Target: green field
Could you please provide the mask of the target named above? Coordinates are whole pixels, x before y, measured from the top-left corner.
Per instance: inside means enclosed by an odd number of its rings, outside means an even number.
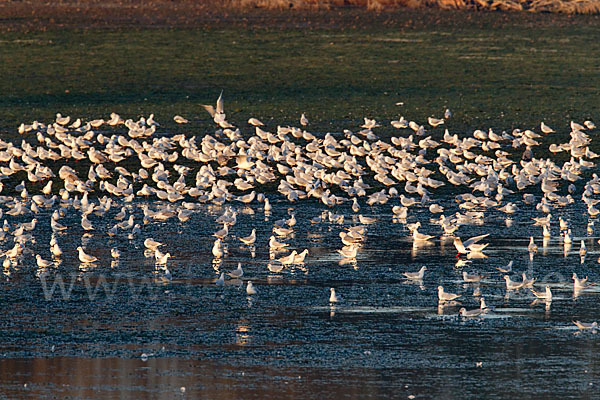
[[[12,133],[21,122],[52,120],[57,112],[75,117],[92,118],[107,117],[113,110],[128,119],[153,113],[165,130],[191,131],[213,127],[209,117],[199,104],[214,102],[223,89],[228,119],[240,125],[253,115],[274,128],[275,124],[296,124],[301,113],[306,113],[314,130],[333,131],[356,128],[364,116],[388,121],[401,115],[424,124],[428,116],[441,116],[447,106],[454,112],[453,132],[492,128],[501,130],[538,127],[541,120],[556,128],[568,130],[569,120],[597,119],[597,109],[600,99],[600,40],[600,27],[592,24],[537,28],[523,25],[483,28],[466,26],[421,28],[403,31],[377,27],[352,30],[295,28],[270,30],[257,28],[198,29],[76,30],[0,34],[0,130]],[[176,126],[171,119],[177,113],[192,121],[185,128]]]

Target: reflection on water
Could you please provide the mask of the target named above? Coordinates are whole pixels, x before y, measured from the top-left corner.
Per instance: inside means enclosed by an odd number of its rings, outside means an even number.
[[[378,220],[369,226],[356,258],[342,258],[336,251],[342,247],[339,233],[354,225],[350,210],[341,206],[331,215],[308,203],[293,208],[297,219],[296,234],[281,238],[289,247],[275,258],[306,248],[310,250],[304,264],[285,265],[271,258],[268,243],[273,228],[262,210],[242,207],[237,224],[223,244],[226,256],[216,259],[212,256],[213,232],[222,227],[213,221],[225,208],[212,205],[199,207],[186,223],[162,222],[160,228],[146,227],[153,238],[164,243],[171,256],[166,267],[157,268],[144,254],[143,238],[112,238],[99,233],[86,236],[86,249],[100,260],[93,265],[81,265],[75,255],[81,239],[63,232],[57,236],[65,254],[60,265],[37,269],[32,254],[47,252],[50,230],[28,246],[29,253],[20,264],[4,266],[0,297],[6,308],[0,318],[0,393],[12,398],[212,398],[370,398],[415,396],[425,398],[569,398],[594,397],[600,377],[600,359],[596,330],[578,331],[571,320],[598,321],[599,286],[573,290],[572,272],[600,283],[600,272],[596,264],[598,249],[595,237],[587,239],[587,255],[580,257],[579,238],[571,251],[557,237],[543,238],[541,250],[531,258],[527,247],[531,233],[531,214],[514,213],[510,225],[499,219],[472,220],[455,233],[463,238],[488,233],[490,245],[483,252],[457,259],[452,236],[443,236],[426,213],[409,215],[408,223],[421,222],[423,233],[437,235],[433,240],[413,242],[403,220],[393,224],[386,205],[368,212]],[[507,291],[499,268],[514,260],[511,279],[519,279],[522,273],[537,278],[539,291],[547,283],[553,291],[553,301],[536,302],[529,288]],[[458,316],[459,309],[477,310],[482,296],[494,310],[474,319]],[[438,304],[437,285],[462,295],[459,302]],[[220,274],[234,271],[240,261],[245,275],[234,280],[226,276],[224,286],[214,285]],[[588,222],[575,212],[570,220],[573,232],[584,232]],[[428,266],[423,280],[407,281],[402,273],[419,269]],[[237,240],[256,228],[256,243],[250,247]],[[463,272],[484,275],[478,284],[463,282]],[[274,208],[269,221],[288,217],[289,210]],[[343,300],[333,305],[328,302],[331,286]],[[251,278],[258,293],[248,297],[245,286]],[[110,258],[110,250],[117,246],[122,253],[119,262]],[[97,231],[102,233],[102,221],[96,220]],[[319,223],[310,222],[316,217],[325,218]]]

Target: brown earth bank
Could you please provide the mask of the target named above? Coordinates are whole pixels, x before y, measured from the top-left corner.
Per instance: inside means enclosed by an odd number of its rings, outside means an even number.
[[[311,6],[292,0],[287,7],[262,6],[261,2],[253,0],[209,0],[201,1],[179,0],[148,0],[104,1],[96,0],[76,1],[0,0],[0,31],[42,31],[50,29],[125,29],[180,28],[220,29],[233,27],[255,29],[337,29],[416,29],[439,26],[444,28],[461,27],[491,27],[498,28],[516,26],[532,27],[580,25],[597,25],[600,19],[599,15],[576,15],[572,14],[493,11],[486,9],[472,9],[450,10],[431,6],[432,2],[416,7],[398,7],[399,2],[388,0],[336,0]],[[394,2],[394,6],[372,6],[373,1],[380,5]]]

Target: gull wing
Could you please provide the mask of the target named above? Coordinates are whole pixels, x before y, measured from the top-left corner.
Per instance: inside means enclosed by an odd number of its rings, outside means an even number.
[[[213,119],[215,115],[215,111],[213,106],[209,105],[202,105],[202,107],[204,107],[206,111],[210,114]]]
[[[481,235],[469,238],[469,239],[463,242],[463,246],[466,248],[475,243],[488,236],[489,236],[489,232],[488,234]]]
[[[218,99],[217,98],[216,107],[216,113],[221,114],[225,113],[224,112],[224,103],[222,95],[223,95],[223,91],[222,90]]]

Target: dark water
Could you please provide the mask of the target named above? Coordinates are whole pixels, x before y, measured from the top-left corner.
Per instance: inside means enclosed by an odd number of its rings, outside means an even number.
[[[140,399],[203,398],[218,399],[241,398],[438,398],[599,398],[600,377],[600,337],[592,330],[578,331],[571,320],[598,321],[599,285],[574,296],[571,273],[600,283],[598,238],[586,234],[587,217],[577,205],[553,211],[553,237],[543,247],[540,228],[532,226],[531,217],[542,215],[517,202],[523,210],[513,216],[509,227],[504,214],[494,210],[486,211],[483,224],[462,225],[456,234],[463,238],[490,232],[486,257],[459,267],[451,238],[439,239],[439,227],[430,223],[427,209],[410,208],[408,222],[422,221],[422,232],[437,235],[431,242],[415,246],[404,223],[393,223],[390,208],[398,202],[361,209],[362,214],[377,217],[355,261],[339,265],[340,230],[356,224],[347,205],[329,211],[345,215],[344,224],[309,222],[325,208],[310,202],[293,206],[274,200],[273,214],[267,217],[259,206],[245,208],[234,204],[240,213],[226,240],[228,254],[220,265],[212,262],[213,233],[221,227],[214,222],[226,207],[201,205],[189,221],[181,223],[176,218],[143,226],[142,234],[130,240],[124,232],[111,239],[106,233],[120,207],[114,207],[105,217],[89,216],[97,230],[85,238],[79,225],[80,214],[74,211],[60,222],[72,227],[56,236],[64,254],[60,265],[41,272],[35,264],[35,253],[49,260],[48,242],[51,236],[48,211],[36,216],[41,222],[18,265],[5,269],[0,294],[3,310],[0,319],[0,393],[7,398],[131,398]],[[283,239],[294,250],[310,249],[305,264],[285,268],[281,273],[268,272],[268,243],[273,221],[290,215],[292,209],[298,221],[293,236]],[[549,283],[555,296],[551,304],[532,304],[534,298],[528,290],[507,293],[502,276],[495,267],[505,265],[514,259],[514,280],[524,271],[538,279],[538,291]],[[462,270],[489,275],[478,285],[487,303],[497,309],[480,318],[459,318],[458,308],[477,309],[480,300],[472,295],[476,285],[462,282]],[[143,240],[149,236],[163,243],[172,256],[168,264],[172,279],[155,269],[154,259],[144,257]],[[230,279],[223,288],[213,284],[220,271],[232,271],[240,261],[244,267],[243,283]],[[569,220],[575,239],[568,253],[558,235],[558,215]],[[461,305],[438,307],[436,286],[463,295]],[[75,249],[83,244],[87,252],[100,258],[95,267],[81,267]],[[429,267],[422,284],[406,282],[401,272],[418,270],[423,264]],[[257,229],[255,255],[236,238],[248,235],[253,227]],[[531,261],[526,245],[533,234],[540,249]],[[343,300],[333,306],[329,302],[329,287],[334,287]],[[580,239],[585,239],[589,252],[583,262],[578,255]],[[259,294],[249,297],[245,291],[245,281],[252,280]],[[121,249],[121,261],[111,264],[110,248]],[[141,222],[140,203],[127,205]],[[442,203],[449,213],[457,211],[451,198]],[[5,251],[14,245],[9,235],[2,246]]]

